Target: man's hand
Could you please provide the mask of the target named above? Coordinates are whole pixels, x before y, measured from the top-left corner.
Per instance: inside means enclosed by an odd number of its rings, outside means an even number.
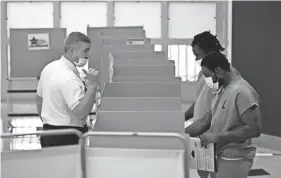
[[[99,71],[95,69],[90,68],[90,70],[89,68],[87,72],[85,69],[82,69],[86,76],[85,79],[88,81],[86,82],[85,83],[87,88],[90,87],[97,87],[99,83]]]
[[[216,143],[218,140],[218,136],[216,134],[212,133],[206,133],[204,134],[199,137],[201,141],[201,145],[206,148],[208,144],[212,143]]]

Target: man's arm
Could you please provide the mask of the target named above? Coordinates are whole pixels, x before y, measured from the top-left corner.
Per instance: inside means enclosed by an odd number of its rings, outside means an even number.
[[[38,95],[36,95],[36,105],[39,116],[41,118],[42,104],[43,100],[42,97],[41,97]]]
[[[96,88],[96,86],[94,86],[88,87],[86,93],[82,86],[80,82],[76,80],[70,80],[65,83],[61,85],[61,94],[68,107],[79,120],[83,120],[87,118],[91,111],[95,102]]]
[[[91,88],[87,88],[87,90],[83,98],[81,99],[79,104],[72,110],[73,112],[77,117],[77,118],[81,119],[81,120],[86,118],[90,113],[91,112],[95,102],[96,93],[97,89],[96,87],[89,87]]]
[[[185,121],[186,121],[190,119],[194,116],[194,110],[195,102],[194,102],[185,113]]]
[[[197,120],[192,124],[185,129],[185,132],[189,134],[192,137],[196,137],[207,131],[210,127],[211,125],[212,115],[211,111],[210,111],[206,113],[205,116]]]
[[[37,111],[42,122],[43,122],[42,117],[41,119],[42,105],[43,100],[42,95],[42,79],[43,78],[39,79],[37,87],[36,103]]]
[[[232,131],[228,131],[218,135],[218,141],[223,141],[238,142],[247,140],[255,137],[259,137],[261,133],[261,117],[259,108],[257,105],[253,105],[246,111],[242,114],[241,119],[243,123],[243,126],[239,128]]]

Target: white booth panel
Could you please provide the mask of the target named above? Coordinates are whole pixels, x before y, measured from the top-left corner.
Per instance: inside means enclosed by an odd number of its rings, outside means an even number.
[[[94,127],[94,131],[99,131],[120,132],[161,132],[180,133],[184,133],[184,112],[180,111],[101,111],[97,113],[97,120]]]
[[[46,148],[42,150],[15,151],[7,151],[1,152],[1,178],[39,178],[77,178],[80,174],[80,157],[79,146],[62,146],[60,147]]]
[[[125,51],[121,52],[112,52],[112,57],[113,55],[114,60],[126,60],[131,59],[129,60],[136,59],[159,59],[166,60],[166,53],[162,51],[160,52],[152,52],[136,51],[128,51],[124,52]]]
[[[118,60],[114,61],[114,65],[127,66],[134,66],[138,65],[151,66],[157,66],[170,65],[174,65],[175,63],[174,61],[170,60],[160,60],[144,59],[137,59],[133,60]]]
[[[184,177],[184,170],[183,159],[184,154],[183,150],[169,150],[161,149],[157,150],[139,149],[127,149],[93,148],[87,148],[86,152],[87,158],[87,177],[110,178],[114,177],[119,178],[172,178],[189,178],[189,172],[187,173],[188,177]]]
[[[36,99],[36,94],[35,92],[33,93],[9,93],[7,94],[9,98],[9,100],[15,103],[26,102],[31,102],[35,103]]]
[[[127,33],[123,34],[127,36],[123,37],[122,37],[120,33],[116,33],[114,37],[103,37],[101,40],[100,46],[101,45],[106,46],[123,45],[134,46],[151,45],[151,43],[150,39],[146,38],[135,37],[129,38]]]
[[[124,97],[126,98],[118,97],[102,97],[101,102],[101,111],[181,111],[181,106],[182,102],[180,97],[163,98],[159,97],[153,98],[139,97],[141,98],[131,97]]]
[[[181,97],[181,84],[177,83],[107,83],[104,89],[103,96],[108,97]]]
[[[113,66],[114,74],[112,75],[119,76],[175,76],[175,66],[173,65],[169,65],[171,66]]]
[[[136,83],[140,82],[141,83],[153,82],[153,83],[157,82],[164,83],[162,82],[175,83],[181,83],[181,79],[180,77],[166,76],[113,76],[112,81],[113,82],[131,82]]]
[[[144,38],[145,36],[145,31],[142,26],[124,26],[120,27],[93,27],[95,28],[89,27],[87,28],[87,32],[88,36],[92,37],[105,38],[112,38],[119,37],[123,38],[134,37],[140,37]]]

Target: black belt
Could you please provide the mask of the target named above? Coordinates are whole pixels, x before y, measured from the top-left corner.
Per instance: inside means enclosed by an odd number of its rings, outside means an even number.
[[[84,127],[72,126],[58,126],[47,124],[43,124],[43,131],[46,130],[50,130],[65,129],[75,129],[83,133],[86,133],[88,130],[88,126],[86,125],[82,126]]]

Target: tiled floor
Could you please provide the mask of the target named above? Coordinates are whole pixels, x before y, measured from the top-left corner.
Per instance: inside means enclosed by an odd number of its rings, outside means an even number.
[[[253,168],[261,168],[270,173],[272,175],[266,176],[257,176],[255,177],[262,178],[281,178],[281,156],[269,156],[265,157],[259,156],[255,159]],[[280,152],[275,151],[268,149],[263,148],[259,148],[258,152],[265,152],[269,153],[272,152],[281,154],[280,153]]]

